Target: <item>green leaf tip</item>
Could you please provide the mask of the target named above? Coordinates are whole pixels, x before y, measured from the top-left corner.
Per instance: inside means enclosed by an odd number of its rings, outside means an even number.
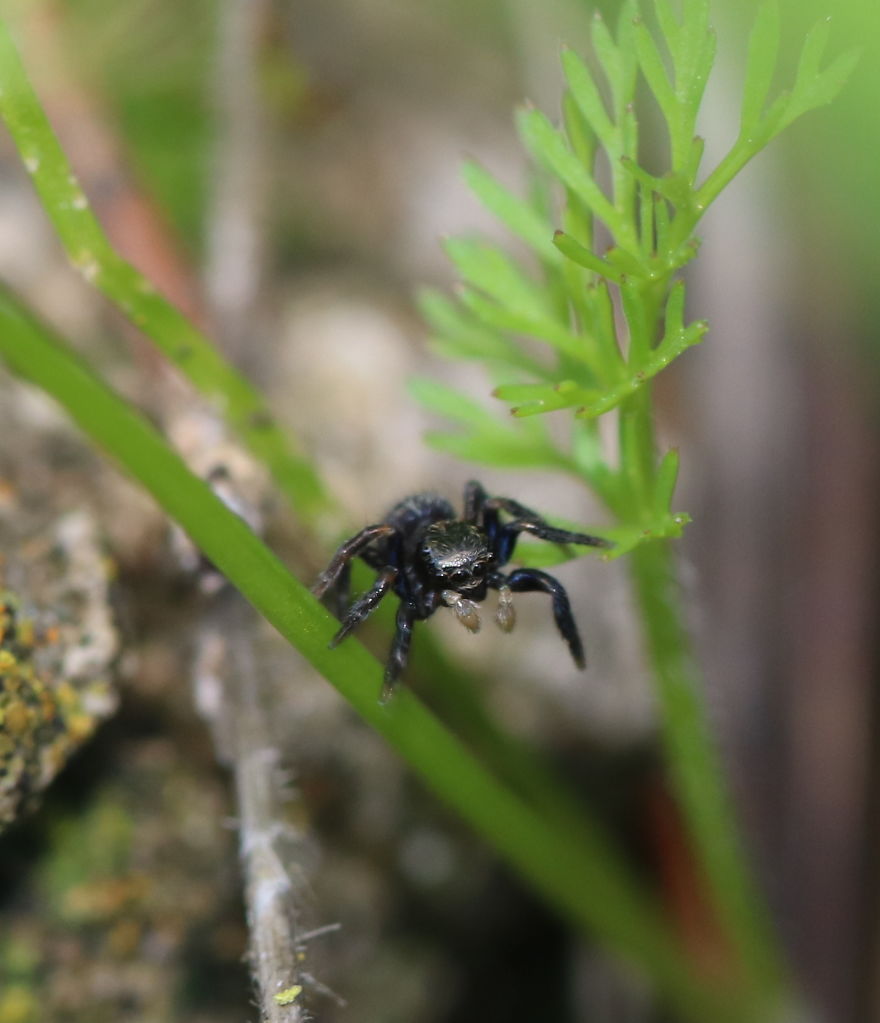
[[[767,0],[759,7],[750,35],[747,52],[744,91],[741,116],[742,130],[747,132],[757,125],[767,99],[775,71],[780,38],[780,14],[777,0]]]
[[[554,246],[569,259],[580,266],[619,284],[622,279],[623,273],[601,257],[594,254],[591,250],[563,231],[558,230],[554,233],[552,241]]]

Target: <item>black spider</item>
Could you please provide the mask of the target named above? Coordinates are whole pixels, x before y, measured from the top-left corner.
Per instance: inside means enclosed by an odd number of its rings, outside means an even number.
[[[465,487],[463,517],[457,518],[451,503],[432,493],[417,494],[399,501],[380,523],[367,527],[341,545],[313,588],[315,595],[324,599],[343,624],[329,645],[335,647],[376,608],[383,597],[392,590],[400,599],[394,637],[384,675],[383,701],[388,698],[406,665],[414,621],[428,618],[442,603],[452,608],[461,624],[474,633],[481,625],[477,603],[485,599],[488,587],[500,592],[496,620],[501,630],[510,631],[516,622],[511,593],[523,591],[542,591],[551,595],[555,622],[579,669],[586,667],[583,648],[565,590],[555,578],[541,570],[520,568],[506,575],[498,570],[511,559],[519,535],[524,532],[555,543],[608,547],[612,544],[598,537],[563,530],[550,525],[535,512],[506,497],[489,498],[480,483],[471,480]],[[380,573],[372,588],[349,606],[351,561],[357,555]],[[500,512],[512,515],[512,521],[502,523]]]

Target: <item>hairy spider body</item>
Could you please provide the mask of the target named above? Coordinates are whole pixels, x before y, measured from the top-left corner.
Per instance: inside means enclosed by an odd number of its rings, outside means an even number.
[[[501,629],[509,632],[515,624],[512,592],[541,591],[550,594],[555,622],[578,667],[586,667],[583,648],[565,590],[553,576],[536,569],[517,569],[506,575],[499,570],[511,559],[518,537],[524,532],[556,543],[606,547],[611,545],[602,538],[555,528],[536,513],[508,498],[489,498],[481,485],[472,480],[465,488],[463,515],[459,518],[450,502],[432,493],[413,494],[394,505],[381,522],[367,527],[341,545],[312,590],[319,598],[323,597],[342,623],[330,646],[336,646],[392,592],[400,599],[395,634],[385,671],[382,699],[388,698],[407,663],[414,621],[428,618],[442,605],[450,606],[461,624],[473,633],[480,629],[479,603],[485,599],[490,588],[500,593],[496,621]],[[349,605],[351,560],[357,555],[379,574],[369,591]],[[501,521],[502,511],[512,520]]]

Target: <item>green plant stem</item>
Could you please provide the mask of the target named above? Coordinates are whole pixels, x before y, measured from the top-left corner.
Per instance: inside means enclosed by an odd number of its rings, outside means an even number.
[[[0,353],[14,371],[58,400],[82,429],[141,483],[240,591],[350,702],[356,711],[394,746],[432,791],[453,808],[497,849],[500,855],[577,927],[601,937],[606,946],[643,968],[687,1020],[738,1023],[754,1018],[745,993],[711,988],[694,977],[649,895],[636,885],[598,827],[585,826],[574,835],[549,822],[496,781],[413,695],[404,689],[388,707],[376,701],[382,667],[355,640],[332,652],[326,645],[338,625],[243,522],[220,501],[205,482],[193,475],[152,426],[94,375],[84,362],[9,296],[0,291]]]
[[[760,1001],[780,999],[787,982],[761,898],[752,881],[702,700],[703,685],[692,652],[690,636],[685,626],[672,549],[668,540],[658,540],[635,547],[630,554],[630,572],[644,634],[646,655],[656,682],[664,748],[674,787],[709,886],[713,902],[744,979]],[[639,508],[646,525],[655,515],[658,464],[652,412],[652,388],[649,382],[619,406],[621,459],[632,506]],[[659,288],[645,289],[639,297],[645,308],[643,324],[649,342],[658,333],[663,318]]]
[[[703,213],[762,147],[767,140],[761,137],[756,129],[757,138],[738,139],[728,153],[708,176],[696,192],[693,201],[693,206],[696,214],[693,218],[693,224],[689,225],[688,234],[692,233],[697,221]]]
[[[141,329],[201,393],[219,405],[222,413],[256,457],[265,463],[292,506],[309,520],[328,508],[327,492],[310,462],[289,443],[259,391],[223,358],[208,338],[156,290],[144,276],[115,252],[89,205],[26,74],[7,27],[0,18],[0,115],[8,128],[45,209],[73,265],[135,325]]]
[[[569,783],[530,747],[499,728],[481,696],[481,680],[468,674],[450,660],[432,636],[426,634],[415,653],[413,663],[427,701],[455,731],[474,747],[483,763],[493,770],[534,809],[572,835],[591,829],[593,821],[585,815],[583,802]]]
[[[787,983],[761,897],[752,882],[702,699],[702,682],[692,653],[690,637],[685,625],[672,550],[667,539],[635,546],[630,555],[630,573],[644,631],[646,656],[656,681],[663,742],[673,784],[723,928],[735,957],[735,967],[760,999],[778,999]],[[655,495],[658,483],[658,467],[652,415],[652,389],[648,383],[619,406],[621,459],[631,504],[639,509],[646,525],[655,515]],[[643,293],[649,336],[656,333],[662,318],[656,294]]]
[[[673,784],[708,882],[725,933],[737,958],[735,966],[761,1002],[772,1006],[784,1001],[787,981],[761,897],[754,886],[739,837],[735,817],[725,785],[721,762],[715,749],[701,695],[703,688],[685,624],[673,553],[668,540],[637,546],[630,554],[630,572],[644,630],[646,656],[655,678],[661,713],[662,738]],[[651,427],[649,393],[647,388],[639,395],[641,407],[622,411],[622,418],[633,416],[637,422],[628,433],[633,450],[629,455],[641,466],[653,462],[653,432]]]

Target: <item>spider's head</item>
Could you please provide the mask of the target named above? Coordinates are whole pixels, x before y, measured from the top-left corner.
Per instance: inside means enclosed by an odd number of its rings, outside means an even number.
[[[481,601],[485,596],[486,586],[486,574],[494,560],[484,535],[474,526],[457,520],[447,520],[431,524],[425,531],[421,548],[423,563],[438,587],[455,591]]]

